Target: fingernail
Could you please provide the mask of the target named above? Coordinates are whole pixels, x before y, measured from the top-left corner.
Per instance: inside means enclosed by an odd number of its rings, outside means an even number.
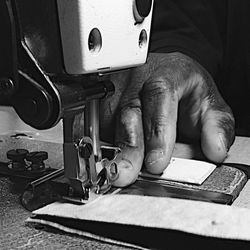
[[[132,168],[133,168],[133,166],[131,162],[131,161],[128,160],[123,158],[121,161],[120,160],[118,164],[119,168],[127,169]]]
[[[221,133],[219,133],[219,137],[221,144],[223,147],[224,151],[228,152],[229,148],[226,143],[225,140],[225,136]]]
[[[145,164],[150,165],[152,165],[158,163],[158,162],[163,160],[164,155],[163,151],[159,150],[153,150],[151,151],[147,154],[147,155],[145,159]]]
[[[109,177],[111,181],[115,181],[119,176],[117,164],[115,162],[111,163],[111,164],[108,170]]]
[[[117,167],[117,164],[114,162],[113,162],[110,167],[110,172],[113,176],[114,175],[118,173]]]
[[[138,175],[139,174],[134,171],[137,169],[135,169],[130,161],[126,159],[123,159],[117,163],[118,171],[119,178],[114,181],[114,186],[119,187],[123,187],[127,186],[136,181]]]

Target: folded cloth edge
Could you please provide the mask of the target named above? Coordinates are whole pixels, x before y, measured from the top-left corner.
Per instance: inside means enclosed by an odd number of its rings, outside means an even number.
[[[119,195],[106,195],[88,204],[82,206],[65,203],[53,203],[43,208],[37,210],[33,212],[36,215],[48,215],[83,220],[90,220],[102,222],[115,223],[127,225],[134,225],[153,228],[157,228],[180,231],[204,236],[228,239],[243,240],[250,241],[250,210],[245,208],[233,207],[225,205],[214,204],[206,202],[185,200],[181,199],[144,196],[130,195]]]
[[[47,220],[33,218],[29,218],[25,221],[28,223],[38,223],[43,225],[50,226],[54,228],[58,229],[67,233],[75,234],[81,236],[88,237],[86,238],[97,240],[106,243],[114,244],[116,245],[134,248],[135,249],[144,250],[148,250],[148,248],[145,248],[141,246],[129,243],[122,241],[117,240],[105,237],[88,232],[76,229],[71,228],[66,226],[60,225],[62,224],[57,223]]]

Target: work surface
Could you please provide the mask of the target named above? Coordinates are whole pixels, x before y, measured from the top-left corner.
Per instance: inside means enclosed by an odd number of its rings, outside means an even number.
[[[0,249],[129,249],[127,248],[101,242],[83,237],[62,233],[51,228],[34,227],[26,224],[25,221],[31,214],[22,207],[19,201],[19,192],[18,188],[15,189],[10,181],[4,177],[0,177]],[[225,160],[228,162],[241,163],[250,165],[250,138],[246,138],[238,137],[230,150],[228,158]],[[188,158],[200,158],[199,149],[182,144],[177,144],[174,152],[174,156]],[[5,120],[10,121],[5,124],[1,124],[0,132],[8,130],[20,130],[30,131],[30,128],[21,124],[19,120],[13,121],[13,116],[10,117],[10,112],[5,112],[4,108],[4,115],[8,115]],[[248,181],[239,196],[232,205],[235,206],[245,207],[250,209],[250,181]],[[51,134],[58,138],[55,132],[61,133],[60,128],[56,130],[53,130]],[[9,124],[14,127],[9,128]]]
[[[19,195],[18,190],[13,189],[13,186],[9,180],[4,177],[0,177],[0,229],[1,227],[0,236],[0,249],[78,249],[127,249],[127,248],[109,244],[73,235],[62,233],[50,228],[44,228],[28,225],[24,222],[31,214],[22,207],[19,202]],[[238,137],[235,142],[229,153],[229,155],[226,161],[229,162],[234,162],[248,164],[250,165],[250,161],[249,157],[250,153],[250,138],[244,138]],[[233,205],[236,206],[246,207],[250,209],[250,182],[248,181],[240,195],[235,201]],[[177,144],[173,156],[198,157],[197,150],[192,148],[192,147],[181,144]]]
[[[0,178],[0,248],[5,250],[10,249],[73,249],[118,249],[122,250],[127,248],[120,247],[105,243],[103,243],[85,238],[59,232],[49,228],[35,227],[26,225],[25,221],[31,214],[22,207],[19,202],[19,195],[17,190],[12,190],[10,181],[6,178]]]

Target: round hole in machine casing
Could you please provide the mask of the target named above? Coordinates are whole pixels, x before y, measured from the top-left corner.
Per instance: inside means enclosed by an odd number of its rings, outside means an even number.
[[[95,54],[99,52],[101,50],[102,46],[102,38],[101,33],[98,28],[93,28],[90,33],[89,35],[88,42],[88,46],[89,50],[91,53],[95,53]]]
[[[141,30],[139,37],[139,39],[138,44],[140,48],[142,48],[146,47],[148,38],[147,37],[147,33],[145,29]]]

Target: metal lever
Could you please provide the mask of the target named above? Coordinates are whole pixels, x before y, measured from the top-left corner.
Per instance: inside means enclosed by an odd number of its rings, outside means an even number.
[[[50,203],[56,200],[60,199],[62,193],[63,194],[64,192],[64,194],[68,192],[68,185],[64,185],[63,183],[59,183],[58,185],[53,185],[51,181],[59,177],[63,176],[64,172],[64,169],[59,169],[34,181],[30,182],[26,187],[20,199],[22,204],[27,210],[32,211]]]
[[[91,138],[93,145],[93,152],[96,161],[101,161],[102,159],[101,149],[100,144],[99,125],[99,100],[97,99],[95,99],[90,101],[86,104],[84,118],[85,118],[84,123],[85,131],[85,135]]]

